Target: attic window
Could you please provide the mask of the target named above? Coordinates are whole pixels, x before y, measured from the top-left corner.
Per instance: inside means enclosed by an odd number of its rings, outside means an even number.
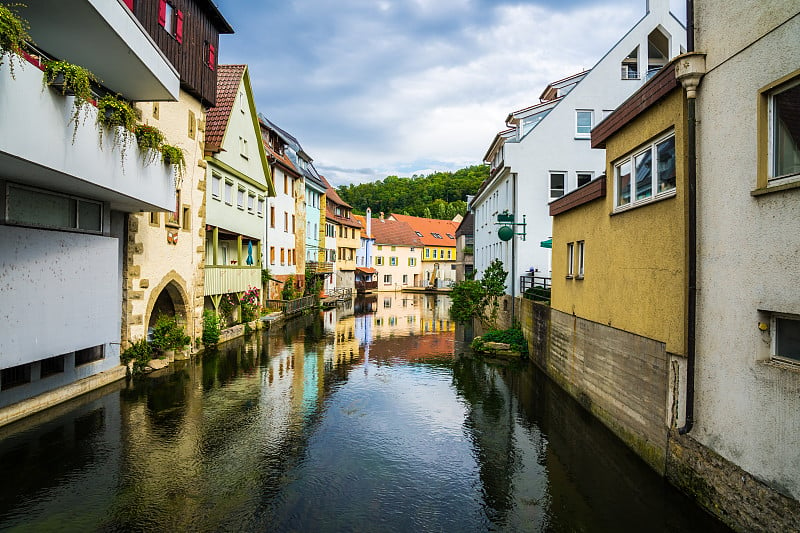
[[[421,232],[417,231],[415,232],[418,237],[423,237],[423,234]]]
[[[437,233],[431,233],[432,236],[438,239],[442,239],[441,235]]]
[[[638,66],[638,46],[622,61],[621,70],[621,78],[625,80],[639,79]]]
[[[455,238],[452,234],[448,233],[446,233],[446,236],[450,239],[455,239]]]

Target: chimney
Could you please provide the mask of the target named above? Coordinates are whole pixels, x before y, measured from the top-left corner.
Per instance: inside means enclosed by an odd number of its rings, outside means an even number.
[[[380,216],[379,217],[382,222],[384,219],[384,212],[380,212]]]
[[[371,223],[372,213],[370,208],[368,207],[366,210],[366,232],[367,236],[371,236],[372,232],[371,231]]]

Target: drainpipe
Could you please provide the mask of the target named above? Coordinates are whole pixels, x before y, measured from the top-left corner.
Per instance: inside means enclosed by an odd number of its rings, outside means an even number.
[[[512,295],[511,306],[512,326],[515,319],[515,314],[516,276],[516,248],[515,244],[517,239],[516,230],[517,226],[513,225],[514,231],[511,242],[511,290],[512,288],[511,297]],[[517,223],[517,198],[516,193],[517,175],[516,171],[511,173],[512,183],[512,213],[514,213],[515,218],[514,222]]]
[[[678,430],[680,435],[690,432],[694,423],[694,408],[696,345],[696,288],[697,266],[697,196],[696,191],[697,179],[696,156],[696,92],[701,79],[705,72],[705,53],[688,52],[675,63],[676,79],[680,81],[686,92],[687,102],[687,144],[688,172],[687,178],[688,212],[688,233],[687,237],[688,257],[687,332],[687,364],[685,425]],[[691,0],[686,3],[688,10],[690,6]],[[691,11],[687,11],[687,20],[690,15]]]

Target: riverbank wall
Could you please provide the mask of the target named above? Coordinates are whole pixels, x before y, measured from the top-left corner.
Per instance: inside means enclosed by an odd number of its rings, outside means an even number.
[[[675,377],[685,363],[683,359],[667,352],[663,343],[552,309],[546,305],[520,298],[516,302],[517,315],[527,341],[530,359],[561,387],[611,430],[653,469],[733,529],[739,531],[795,531],[800,521],[800,502],[784,495],[692,438],[691,434],[679,435],[676,428],[684,422],[677,413],[683,410],[685,391],[680,390]]]

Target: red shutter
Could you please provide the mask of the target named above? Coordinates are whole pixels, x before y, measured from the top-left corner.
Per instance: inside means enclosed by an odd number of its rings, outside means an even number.
[[[178,10],[176,20],[176,31],[175,35],[176,39],[181,44],[183,40],[183,25],[184,15],[182,10]]]
[[[124,0],[125,5],[132,11],[133,11],[134,7],[134,1],[132,0]]]
[[[208,65],[211,70],[215,70],[215,63],[216,59],[215,55],[215,48],[213,44],[209,44],[209,50]]]
[[[159,0],[158,22],[161,27],[166,27],[166,0]]]

